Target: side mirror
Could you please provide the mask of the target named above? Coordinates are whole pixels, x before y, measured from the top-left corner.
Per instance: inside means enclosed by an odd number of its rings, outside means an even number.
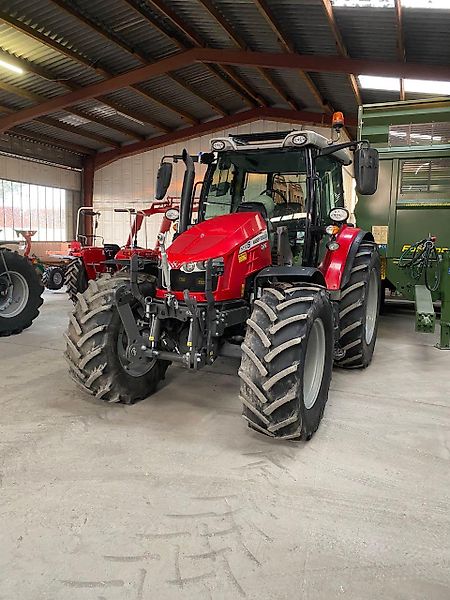
[[[362,195],[371,195],[375,193],[377,189],[379,166],[379,155],[377,150],[373,148],[365,146],[360,146],[355,150],[354,157],[354,170],[356,182],[356,191]]]
[[[155,198],[158,200],[162,200],[166,194],[171,181],[172,175],[173,167],[172,163],[167,162],[163,162],[160,166],[157,173],[156,184],[156,189]]]

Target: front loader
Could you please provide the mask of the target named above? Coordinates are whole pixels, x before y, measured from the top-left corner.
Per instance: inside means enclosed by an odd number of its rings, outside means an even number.
[[[91,284],[76,305],[68,327],[66,356],[72,377],[88,391],[104,401],[132,403],[153,393],[172,362],[194,371],[214,363],[225,342],[241,344],[240,393],[244,418],[252,429],[272,437],[292,440],[309,439],[318,428],[328,396],[333,363],[344,368],[365,368],[371,361],[376,340],[380,291],[380,258],[371,234],[347,224],[348,212],[344,207],[342,167],[351,163],[349,148],[353,150],[357,189],[368,195],[376,191],[379,155],[364,142],[333,143],[315,132],[303,130],[217,138],[211,141],[211,152],[193,158],[184,151],[182,157],[186,167],[182,192],[177,236],[168,248],[161,234],[157,290],[150,294],[139,285],[139,273],[145,266],[145,258],[131,257],[129,281],[103,277]],[[195,161],[208,165],[201,190],[197,222],[192,224]],[[164,158],[157,178],[158,195],[164,195],[170,183],[171,169],[170,157]]]

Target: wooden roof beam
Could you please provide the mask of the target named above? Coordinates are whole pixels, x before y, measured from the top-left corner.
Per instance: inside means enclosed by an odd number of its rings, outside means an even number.
[[[94,65],[87,59],[75,52],[67,48],[44,34],[8,15],[1,13],[0,20],[6,23],[21,33],[30,37],[57,52],[67,57],[84,66],[93,70],[103,77],[110,77],[109,73],[103,69]],[[163,131],[167,131],[169,128],[158,121],[148,117],[144,122]],[[123,106],[122,113],[134,118],[127,108]]]
[[[238,48],[245,50],[249,47],[246,42],[234,29],[219,10],[214,6],[210,0],[197,0],[212,18],[216,21]],[[277,82],[270,73],[263,69],[257,68],[259,73],[285,102],[295,110],[299,109],[298,105]]]
[[[397,48],[398,56],[400,61],[406,61],[406,54],[404,45],[403,26],[402,13],[402,9],[401,0],[394,0],[395,2],[396,27],[397,33]],[[400,100],[404,101],[405,99],[404,79],[400,77]]]
[[[334,15],[333,7],[330,0],[322,0],[323,7],[330,27],[333,34],[337,49],[340,55],[345,57],[349,57],[349,55],[341,34]],[[348,74],[348,79],[352,89],[357,104],[359,107],[362,103],[360,92],[357,80],[354,74]]]
[[[219,78],[242,98],[247,105],[254,106],[257,104],[267,105],[267,102],[256,92],[232,69],[228,67],[223,67],[220,69],[211,65],[205,65],[214,76]],[[173,11],[160,0],[148,0],[151,5],[166,18],[170,21],[173,26],[178,30],[187,38],[193,46],[200,47],[205,47],[205,41],[193,30]],[[159,27],[140,7],[136,0],[124,0],[127,4],[131,6],[136,10],[154,26],[158,27],[159,31],[167,35],[163,28]],[[173,37],[168,36],[171,40],[175,42],[181,50],[186,50],[189,48],[186,44],[174,39]],[[225,73],[226,77],[221,73],[222,69]]]
[[[266,0],[253,0],[260,13],[264,18],[267,23],[277,37],[282,48],[286,53],[296,54],[296,49],[293,43],[285,35],[281,30],[280,26],[276,23],[275,18],[267,4]],[[299,75],[303,80],[309,89],[319,106],[323,107],[327,112],[331,112],[331,110],[325,103],[319,91],[309,75],[302,70],[300,70]]]

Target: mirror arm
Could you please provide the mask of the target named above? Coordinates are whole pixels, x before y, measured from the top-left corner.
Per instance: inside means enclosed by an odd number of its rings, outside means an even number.
[[[369,147],[369,143],[368,140],[361,140],[357,141],[351,141],[339,144],[332,144],[325,148],[321,149],[319,156],[324,156],[332,154],[339,150],[343,149],[350,148],[354,150],[359,146],[364,146]]]

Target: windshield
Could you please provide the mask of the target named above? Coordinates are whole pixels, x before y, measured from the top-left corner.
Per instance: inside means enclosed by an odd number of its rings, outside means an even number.
[[[296,213],[305,215],[306,183],[306,168],[305,151],[297,151],[293,152],[286,149],[275,150],[242,152],[224,152],[212,166],[212,173],[207,181],[206,194],[203,199],[203,218],[208,219],[240,210],[261,210],[261,204],[269,220],[285,215]]]

